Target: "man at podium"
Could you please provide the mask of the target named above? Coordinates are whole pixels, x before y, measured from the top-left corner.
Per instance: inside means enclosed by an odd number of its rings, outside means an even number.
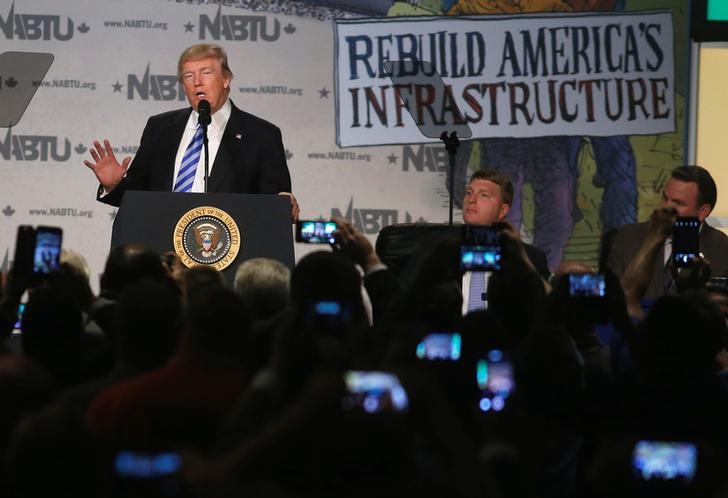
[[[132,162],[131,156],[118,161],[108,140],[94,141],[90,150],[92,161],[85,160],[84,164],[93,171],[100,183],[96,200],[118,207],[126,190],[141,190],[187,192],[205,192],[203,128],[207,129],[209,160],[209,172],[207,192],[226,193],[276,194],[289,196],[291,203],[291,219],[297,219],[300,207],[291,192],[291,183],[280,131],[275,125],[237,108],[229,98],[230,86],[233,75],[228,65],[227,55],[221,47],[211,44],[199,44],[188,48],[181,54],[178,64],[178,74],[191,107],[167,112],[150,117],[143,133],[138,151]]]

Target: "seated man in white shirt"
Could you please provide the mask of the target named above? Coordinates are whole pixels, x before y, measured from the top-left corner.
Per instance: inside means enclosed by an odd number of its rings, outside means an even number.
[[[427,258],[438,244],[446,243],[462,245],[473,242],[468,233],[478,232],[474,227],[493,227],[499,232],[505,231],[508,238],[517,240],[524,252],[526,259],[537,273],[544,278],[548,278],[549,274],[545,254],[537,248],[518,241],[518,234],[505,222],[514,194],[513,185],[507,176],[492,170],[478,170],[471,177],[466,189],[463,204],[463,215],[464,227],[454,227],[452,231],[433,233],[423,238],[401,274],[401,278],[405,284],[411,283]],[[485,308],[487,300],[485,290],[487,286],[487,274],[482,276],[482,272],[462,272],[463,313],[477,309]],[[474,274],[479,278],[486,277],[481,284],[482,292],[471,292],[471,285]],[[471,296],[477,296],[479,302],[471,302]],[[460,261],[452,261],[453,266]]]

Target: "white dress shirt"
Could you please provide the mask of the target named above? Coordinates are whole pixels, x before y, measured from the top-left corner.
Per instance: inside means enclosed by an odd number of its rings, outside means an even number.
[[[470,295],[471,272],[467,271],[463,274],[461,283],[462,295],[463,298],[462,303],[462,315],[465,316],[468,312],[469,303],[470,299]],[[488,285],[491,272],[483,272],[485,280],[485,284],[486,290]],[[488,303],[487,298],[484,302],[485,308],[486,310],[488,307]]]
[[[209,158],[208,163],[208,174],[212,176],[212,169],[221,141],[223,134],[231,113],[231,103],[228,98],[223,106],[211,116],[211,122],[207,129]],[[199,113],[193,109],[187,123],[179,145],[175,161],[175,167],[170,190],[173,190],[184,155],[188,146],[195,134],[198,122]],[[204,148],[200,158],[193,183],[190,192],[204,192]]]

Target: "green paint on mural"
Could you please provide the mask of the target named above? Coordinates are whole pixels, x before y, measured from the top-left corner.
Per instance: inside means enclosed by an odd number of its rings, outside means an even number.
[[[708,20],[715,21],[728,21],[728,2],[725,0],[708,0],[708,5],[707,14]]]

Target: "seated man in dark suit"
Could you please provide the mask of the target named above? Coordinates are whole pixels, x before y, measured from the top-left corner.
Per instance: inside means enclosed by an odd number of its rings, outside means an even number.
[[[470,227],[507,225],[505,218],[509,211],[514,193],[513,185],[507,176],[492,170],[478,170],[472,175],[466,188],[463,203],[463,213],[464,227],[456,227],[444,233],[435,233],[425,236],[401,273],[400,278],[404,284],[410,284],[415,280],[415,276],[437,245],[463,242]],[[528,260],[535,271],[546,280],[550,276],[545,255],[541,250],[519,241],[525,251]],[[473,274],[482,272],[464,272],[462,284],[464,302],[463,311],[476,308],[469,303],[469,293],[464,289],[469,289]],[[511,226],[506,231],[509,237],[517,236]],[[477,305],[485,306],[484,299]],[[457,265],[459,261],[452,261],[453,265]]]
[[[701,224],[699,239],[700,251],[710,264],[712,277],[728,276],[728,236],[707,224],[706,219],[717,202],[717,187],[709,172],[700,166],[680,166],[673,171],[662,192],[661,209],[673,210],[678,217],[696,217]],[[618,231],[608,257],[608,266],[616,274],[621,277],[642,246],[648,241],[649,223],[644,222],[622,226]],[[671,279],[665,279],[666,273],[670,268],[666,266],[672,253],[672,240],[669,228],[662,232],[660,240],[655,242],[654,237],[649,237],[649,242],[659,244],[653,256],[650,281],[644,298],[655,299],[672,290],[668,288]]]
[[[291,183],[280,131],[275,125],[237,108],[229,98],[232,75],[225,51],[217,45],[201,44],[186,49],[179,58],[178,74],[191,107],[152,116],[145,127],[137,153],[130,168],[131,157],[126,157],[119,164],[107,139],[103,146],[96,140],[90,150],[93,161],[83,161],[92,170],[100,183],[97,200],[118,207],[125,190],[142,190],[188,192],[204,192],[204,157],[202,127],[199,121],[201,102],[208,102],[211,121],[207,127],[209,147],[209,176],[207,191],[223,193],[279,194],[291,197],[291,219],[297,219],[299,208],[296,200],[291,193]]]

